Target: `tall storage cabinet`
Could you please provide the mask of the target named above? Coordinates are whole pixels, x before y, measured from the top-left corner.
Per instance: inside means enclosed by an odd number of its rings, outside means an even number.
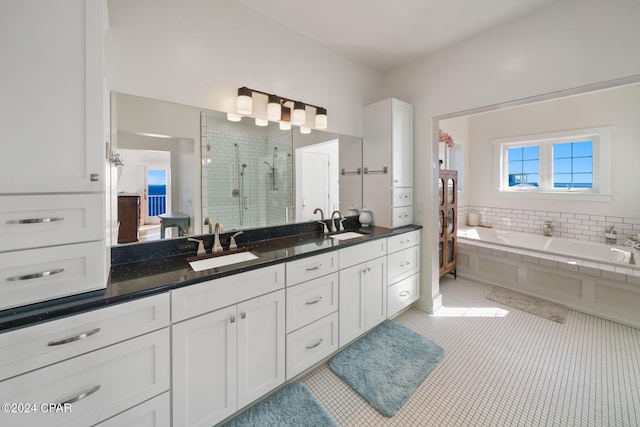
[[[411,224],[413,220],[413,109],[411,105],[394,98],[390,98],[364,107],[363,168],[363,205],[372,211],[374,225],[395,228]]]
[[[107,31],[106,2],[98,0],[68,0],[63,3],[46,0],[8,0],[0,2],[0,53],[5,64],[0,71],[0,139],[3,145],[0,160],[0,251],[0,299],[2,308],[17,306],[105,287],[108,267],[105,239],[105,180],[104,108],[105,82],[104,69],[105,35]]]
[[[439,206],[439,241],[438,245],[439,257],[439,273],[440,277],[451,272],[456,275],[457,243],[457,171],[455,170],[440,170],[438,182]]]

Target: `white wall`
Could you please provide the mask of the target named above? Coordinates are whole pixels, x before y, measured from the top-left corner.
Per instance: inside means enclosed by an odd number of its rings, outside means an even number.
[[[329,131],[358,136],[362,136],[362,106],[380,97],[381,74],[347,59],[322,46],[291,31],[230,0],[108,0],[111,35],[111,58],[110,62],[111,90],[221,111],[234,111],[237,87],[245,86],[328,108]]]
[[[632,75],[640,74],[640,57],[637,46],[640,36],[640,3],[636,0],[565,0],[431,55],[423,60],[390,72],[385,78],[385,97],[394,96],[412,104],[414,108],[414,137],[416,222],[425,226],[423,233],[421,305],[429,311],[440,304],[437,268],[437,254],[434,250],[437,234],[434,220],[436,212],[434,184],[437,167],[437,129],[432,128],[433,117],[516,100]]]
[[[623,217],[640,217],[640,177],[634,177],[640,157],[640,84],[602,91],[477,115],[469,118],[470,143],[468,149],[469,164],[467,171],[470,177],[467,200],[472,205],[498,207],[517,207],[521,209],[543,210]],[[610,125],[615,126],[611,148],[612,165],[611,172],[611,201],[576,201],[568,197],[561,199],[517,199],[495,196],[492,173],[496,167],[492,139],[504,137],[538,134],[584,128],[591,128]]]

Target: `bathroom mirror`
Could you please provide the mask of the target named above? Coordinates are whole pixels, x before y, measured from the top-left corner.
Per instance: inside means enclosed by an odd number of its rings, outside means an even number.
[[[245,117],[238,122],[229,122],[225,113],[114,92],[111,98],[112,150],[121,156],[124,164],[113,168],[114,172],[111,188],[113,198],[112,223],[119,223],[112,237],[113,244],[209,233],[204,219],[222,223],[226,231],[265,227],[320,219],[320,213],[313,214],[316,208],[322,209],[325,218],[338,209],[342,215],[349,215],[349,207],[360,211],[362,204],[362,138],[314,130],[302,135],[297,127],[282,131],[277,123],[257,127],[253,118]],[[128,229],[137,239],[123,239]],[[118,204],[121,208],[118,222]]]

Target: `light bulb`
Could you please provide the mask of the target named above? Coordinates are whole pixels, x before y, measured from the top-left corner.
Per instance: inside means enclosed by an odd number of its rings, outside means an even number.
[[[305,124],[306,121],[306,117],[305,104],[304,104],[300,102],[294,102],[294,108],[292,116],[292,123],[295,125],[301,125]]]
[[[253,104],[252,99],[252,91],[246,87],[238,88],[237,105],[237,112],[240,114],[252,114],[252,108]]]

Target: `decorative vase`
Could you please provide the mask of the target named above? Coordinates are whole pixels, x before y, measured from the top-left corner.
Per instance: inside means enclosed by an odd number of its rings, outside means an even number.
[[[362,209],[362,210],[359,217],[359,221],[362,227],[369,227],[372,222],[372,212],[368,209],[366,207]]]

